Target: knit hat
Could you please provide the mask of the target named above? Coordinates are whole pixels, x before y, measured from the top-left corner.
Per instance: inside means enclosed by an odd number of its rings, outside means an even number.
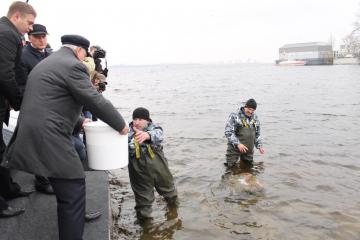
[[[252,99],[247,100],[246,105],[245,103],[245,107],[254,109],[255,111],[257,107],[257,104],[255,100],[251,98]]]
[[[141,107],[137,108],[133,111],[132,119],[133,117],[133,119],[137,118],[146,120],[152,122],[152,120],[151,120],[149,111],[145,108]]]

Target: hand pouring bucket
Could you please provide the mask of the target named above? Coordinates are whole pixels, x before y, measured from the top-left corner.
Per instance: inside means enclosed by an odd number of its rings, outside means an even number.
[[[110,170],[115,169],[122,168],[128,165],[128,135],[122,135],[117,131],[112,128],[105,123],[101,121],[96,121],[88,123],[84,126],[86,137],[86,142],[88,158],[88,164],[90,168],[97,170]]]

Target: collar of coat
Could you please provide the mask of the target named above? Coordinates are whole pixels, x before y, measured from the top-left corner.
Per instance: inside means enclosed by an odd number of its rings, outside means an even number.
[[[46,48],[42,51],[40,51],[32,46],[30,42],[27,46],[26,44],[26,48],[32,53],[39,57],[44,57],[42,58],[49,56],[50,54],[48,50]]]

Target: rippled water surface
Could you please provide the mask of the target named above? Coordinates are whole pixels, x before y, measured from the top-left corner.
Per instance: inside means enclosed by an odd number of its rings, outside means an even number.
[[[121,199],[121,213],[115,223],[120,229],[115,235],[125,239],[305,239],[360,239],[360,163],[360,66],[322,66],[282,67],[258,64],[239,64],[235,65],[170,65],[112,68],[106,95],[119,109],[126,119],[130,121],[132,110],[140,105],[150,109],[153,121],[163,126],[165,133],[165,151],[178,188],[180,203],[177,219],[170,216],[165,204],[158,195],[153,207],[154,223],[145,230],[135,223],[134,198],[129,183],[127,169],[111,172],[122,181],[121,187],[113,185],[112,196]],[[256,152],[255,161],[260,167],[256,177],[264,184],[265,191],[261,194],[235,193],[224,179],[226,140],[223,133],[226,120],[229,114],[251,96],[259,102],[257,112],[260,118],[266,152],[263,156]]]

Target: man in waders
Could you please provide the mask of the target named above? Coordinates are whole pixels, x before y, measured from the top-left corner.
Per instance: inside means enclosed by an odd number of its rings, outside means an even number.
[[[262,155],[265,151],[262,146],[262,142],[260,134],[260,123],[258,117],[255,113],[257,106],[257,102],[253,99],[249,99],[243,107],[242,107],[236,112],[231,113],[227,121],[225,128],[225,135],[228,140],[228,143],[226,155],[226,165],[230,168],[235,166],[240,157],[240,167],[243,168],[248,169],[252,168],[253,164],[253,158],[254,146],[259,150]]]
[[[131,186],[134,192],[136,204],[135,208],[138,220],[141,222],[151,219],[152,205],[155,199],[154,192],[154,188],[165,200],[170,208],[176,208],[177,204],[177,191],[174,184],[173,177],[168,167],[168,162],[164,155],[161,143],[163,139],[163,131],[161,127],[153,124],[148,110],[140,107],[134,110],[133,115],[133,120],[129,125],[129,163],[128,167]]]

